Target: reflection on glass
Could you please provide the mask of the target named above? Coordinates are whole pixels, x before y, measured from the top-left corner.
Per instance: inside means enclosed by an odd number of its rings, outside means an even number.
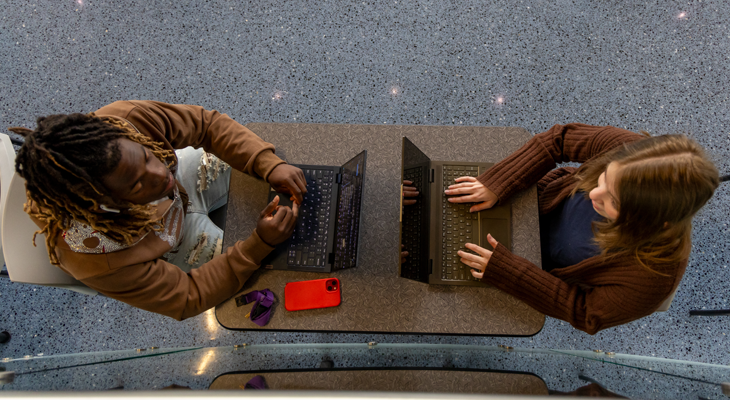
[[[213,340],[216,338],[216,334],[220,328],[216,318],[214,309],[210,309],[205,312],[206,322],[206,329],[211,336],[209,340]]]
[[[206,372],[206,369],[210,361],[215,358],[215,350],[211,349],[206,352],[201,358],[200,362],[197,369],[196,375],[201,375]]]
[[[105,390],[118,388],[143,390],[160,389],[174,384],[195,389],[215,389],[227,382],[239,391],[254,375],[262,375],[271,389],[317,389],[359,391],[429,391],[439,393],[474,393],[584,395],[622,396],[645,399],[720,399],[725,398],[720,384],[730,381],[730,366],[588,351],[523,349],[509,347],[412,344],[363,344],[301,344],[253,345],[233,347],[137,350],[23,358],[0,362],[0,366],[16,374],[13,382],[0,386],[0,390]]]
[[[444,369],[400,369],[396,368],[374,369],[346,368],[336,369],[325,371],[310,370],[306,371],[291,371],[252,373],[234,373],[218,376],[208,389],[215,390],[232,390],[248,384],[256,376],[262,376],[269,388],[275,390],[297,390],[379,392],[410,392],[482,394],[543,395],[548,395],[549,391],[544,381],[536,375],[509,371],[471,371]]]

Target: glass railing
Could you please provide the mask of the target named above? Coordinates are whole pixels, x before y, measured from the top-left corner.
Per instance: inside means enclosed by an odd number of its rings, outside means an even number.
[[[722,382],[730,382],[730,367],[719,365],[601,352],[456,345],[362,343],[358,344],[300,344],[244,345],[219,347],[157,348],[61,355],[40,355],[0,360],[4,383],[0,390],[40,391],[51,390],[76,391],[125,389],[154,390],[172,387],[196,389],[217,389],[238,390],[261,383],[274,390],[296,390],[416,392],[476,394],[547,395],[582,395],[620,396],[639,399],[723,399]]]

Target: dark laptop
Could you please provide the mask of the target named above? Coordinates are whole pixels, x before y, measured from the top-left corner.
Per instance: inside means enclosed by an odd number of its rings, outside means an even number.
[[[511,250],[511,208],[509,203],[476,213],[470,213],[469,209],[474,203],[449,203],[444,192],[447,187],[455,183],[455,179],[461,176],[478,176],[494,164],[489,163],[432,161],[408,139],[404,137],[402,146],[402,180],[412,181],[420,193],[415,205],[401,206],[401,225],[400,234],[401,242],[409,253],[405,263],[400,265],[399,273],[401,277],[431,284],[482,286],[487,286],[470,274],[471,269],[460,261],[457,250],[466,250],[464,245],[468,242],[492,250],[486,239],[489,232],[501,244]]]
[[[355,267],[357,263],[359,233],[367,151],[363,151],[340,167],[313,165],[296,165],[304,172],[307,183],[307,192],[304,196],[300,209],[296,227],[291,237],[286,241],[278,245],[262,262],[265,268],[314,272],[328,272]],[[269,193],[269,202],[278,194],[280,198],[280,205],[291,206],[290,194],[276,193],[272,187]]]

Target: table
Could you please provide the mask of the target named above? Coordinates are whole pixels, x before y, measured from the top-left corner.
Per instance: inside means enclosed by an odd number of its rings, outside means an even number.
[[[360,236],[359,267],[330,274],[289,271],[259,270],[247,281],[241,293],[268,288],[277,296],[270,322],[264,327],[259,327],[245,317],[251,306],[237,307],[233,298],[216,307],[217,320],[227,329],[324,332],[526,336],[537,334],[544,324],[544,315],[496,288],[430,285],[398,277],[401,146],[402,137],[406,136],[434,161],[464,161],[497,162],[521,147],[531,136],[525,129],[512,127],[475,127],[254,123],[246,126],[275,147],[277,155],[291,164],[341,165],[364,149],[368,150]],[[232,172],[223,248],[248,237],[255,227],[257,216],[267,203],[268,184],[235,170]],[[535,185],[512,198],[512,252],[541,266],[539,224],[536,189]],[[342,304],[338,307],[292,312],[286,311],[283,306],[284,285],[288,282],[323,278],[335,276],[341,281]]]
[[[262,371],[255,373],[238,372],[225,374],[218,377],[209,385],[209,390],[241,390],[249,380],[258,375],[263,376],[269,389],[274,390],[326,391],[395,392],[482,394],[537,396],[547,396],[549,392],[545,382],[535,374],[507,371],[486,371],[435,369],[388,369],[361,369],[286,371]]]

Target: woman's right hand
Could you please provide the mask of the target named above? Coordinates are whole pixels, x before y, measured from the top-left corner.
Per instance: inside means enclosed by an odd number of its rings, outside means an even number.
[[[408,180],[403,180],[403,205],[411,205],[416,204],[417,200],[416,199],[419,195],[419,191],[414,185],[413,187],[413,182]]]
[[[260,238],[267,244],[272,247],[283,242],[291,236],[296,225],[296,221],[298,216],[299,206],[295,201],[291,208],[284,206],[279,206],[279,196],[277,195],[267,206],[261,213],[257,225],[256,231]]]
[[[450,196],[455,195],[455,197],[449,197],[447,201],[454,203],[464,203],[471,202],[480,203],[470,207],[470,212],[476,212],[493,207],[498,202],[498,198],[493,192],[487,188],[474,177],[465,176],[455,179],[456,184],[449,186],[445,193]]]

